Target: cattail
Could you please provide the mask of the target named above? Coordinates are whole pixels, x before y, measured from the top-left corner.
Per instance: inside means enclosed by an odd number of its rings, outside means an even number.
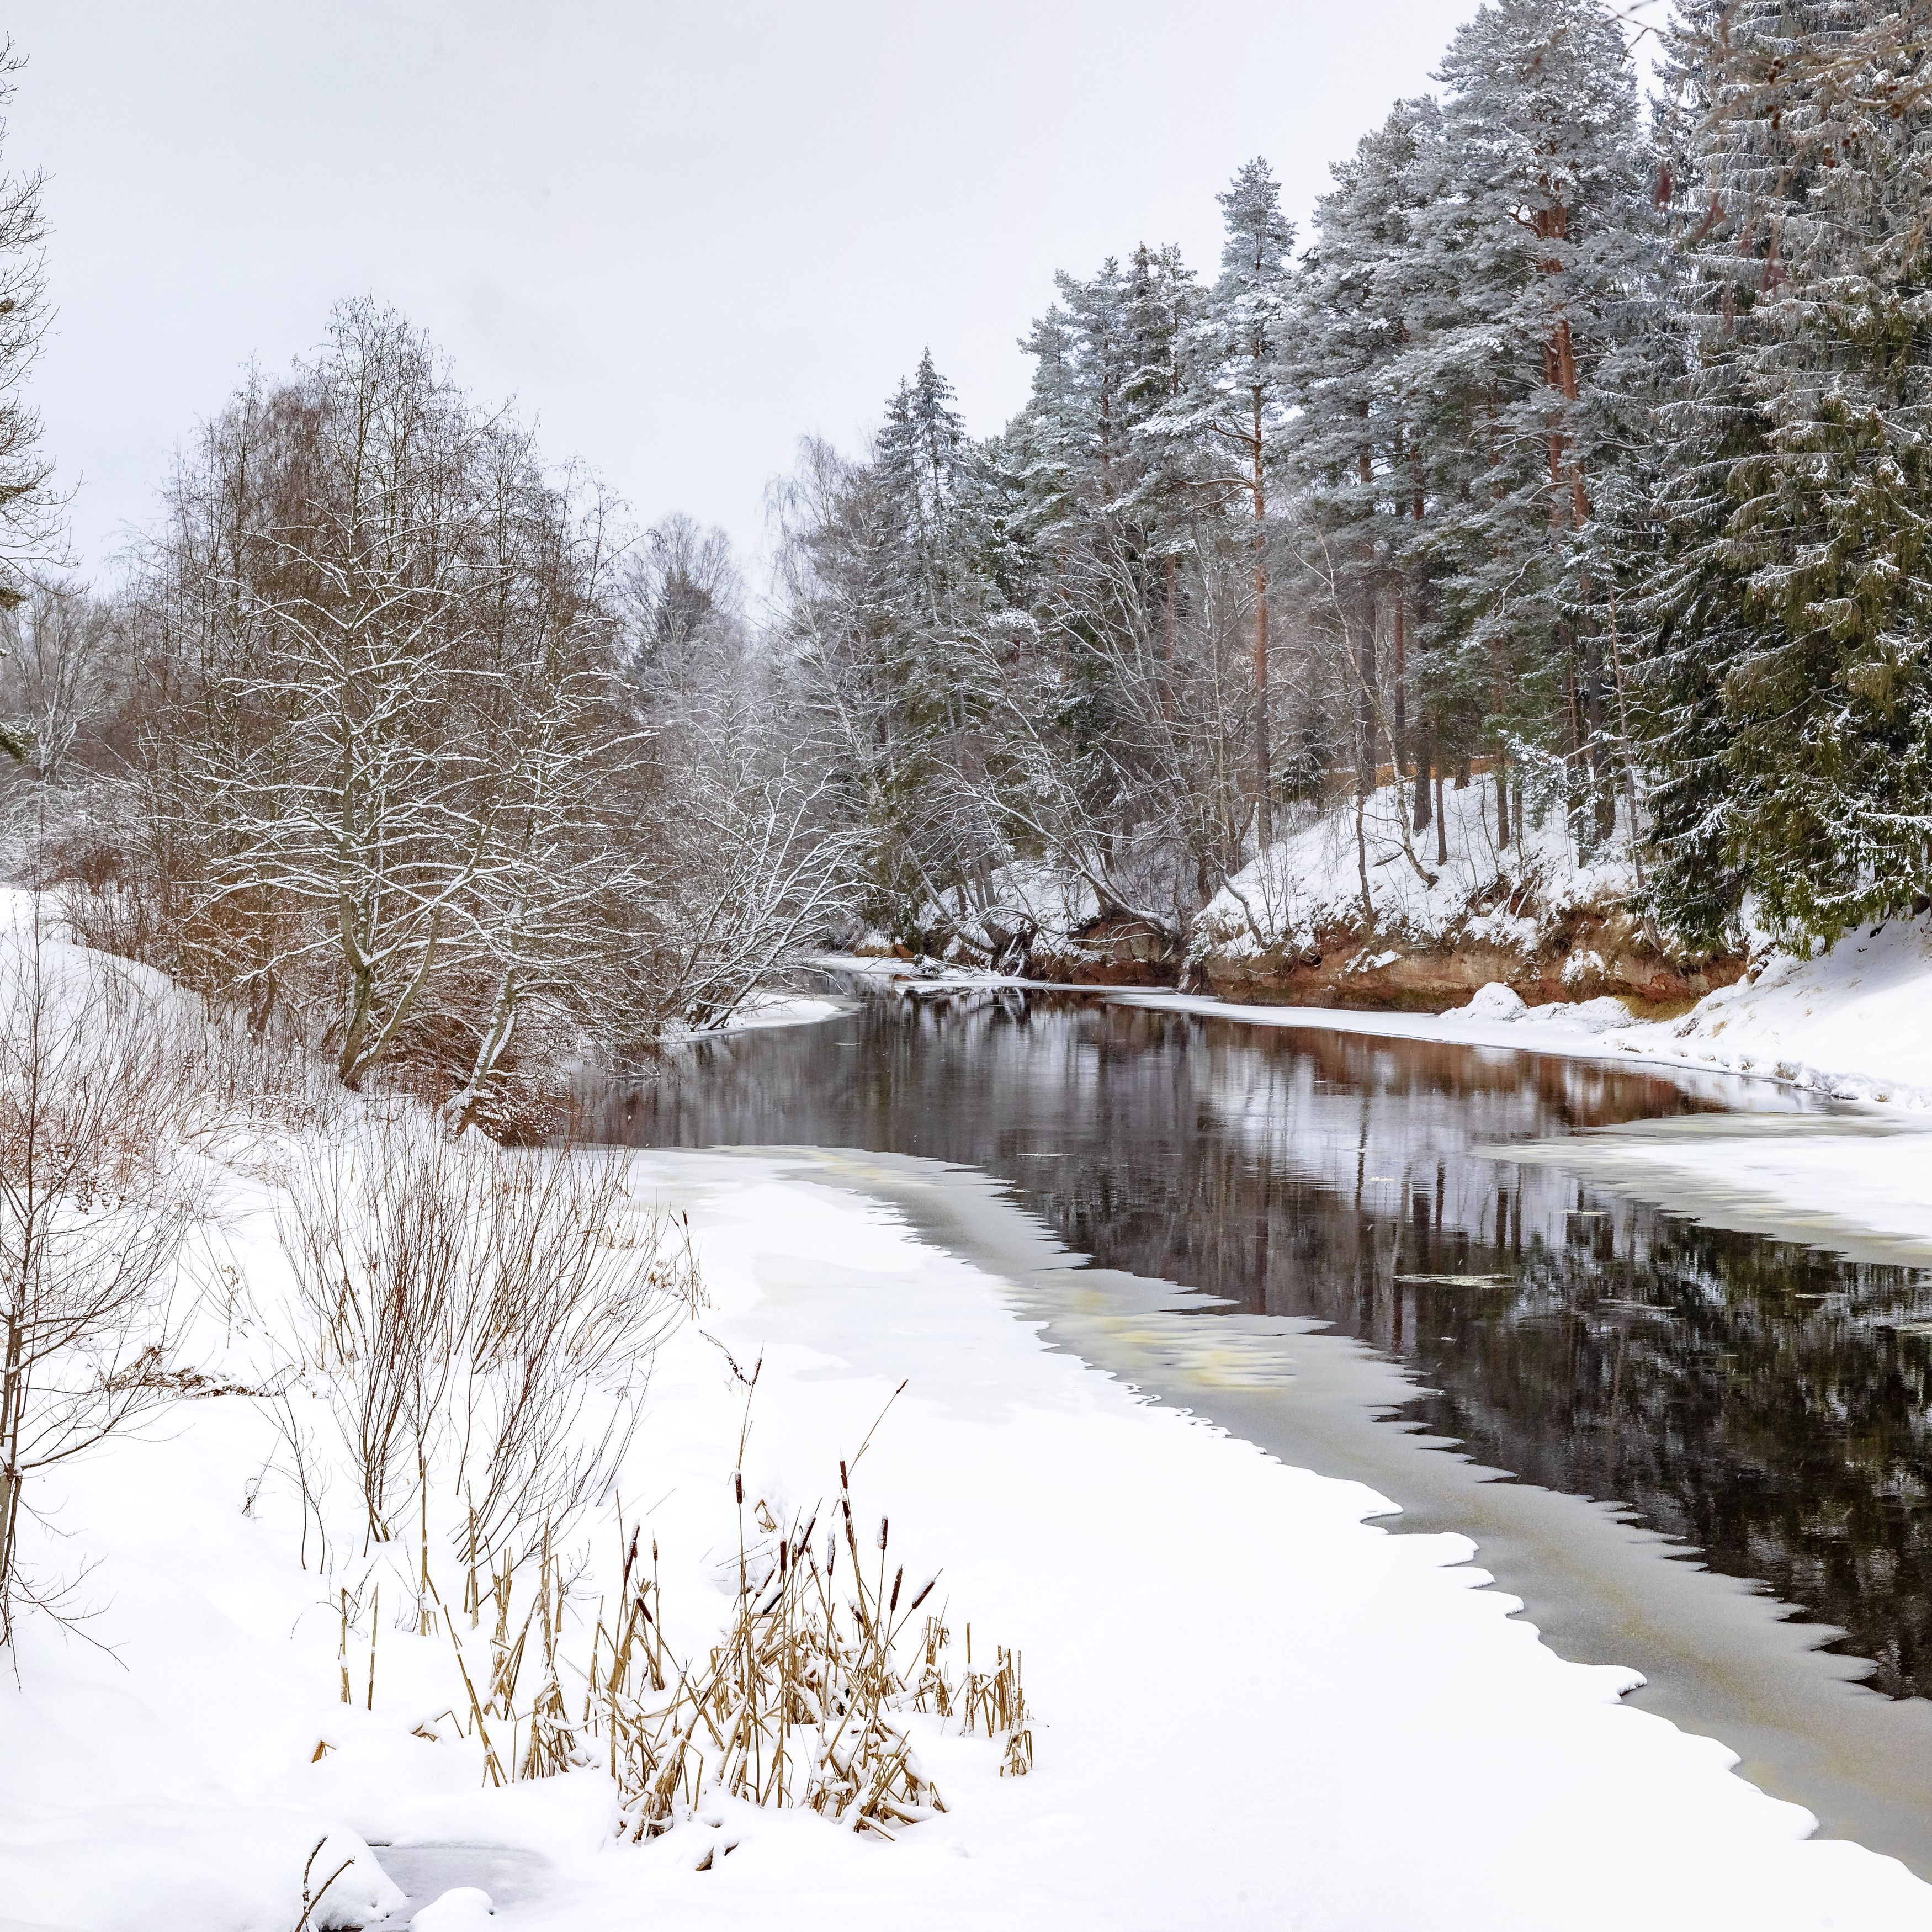
[[[850,1488],[846,1462],[842,1459],[838,1465],[841,1480],[842,1492]]]
[[[886,1549],[888,1540],[888,1519],[882,1516],[878,1539],[878,1547],[882,1552]]]
[[[742,1508],[744,1496],[742,1471],[734,1471],[734,1481],[736,1502]]]
[[[789,1546],[786,1540],[782,1538],[778,1545],[778,1568],[779,1574],[782,1579],[788,1574]]]
[[[888,1607],[889,1616],[896,1611],[903,1578],[903,1567],[902,1564],[896,1573]]]
[[[909,1612],[916,1611],[935,1586],[937,1580],[936,1576],[928,1580],[918,1592],[909,1606]]]
[[[826,1573],[829,1578],[836,1566],[837,1545],[835,1534],[829,1530],[826,1540],[827,1560],[826,1564]]]

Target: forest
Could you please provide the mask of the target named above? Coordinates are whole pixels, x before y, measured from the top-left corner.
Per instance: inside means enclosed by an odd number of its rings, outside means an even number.
[[[1691,963],[1738,953],[1749,930],[1800,942],[1924,909],[1932,881],[1927,284],[1932,128],[1924,8],[1858,0],[1690,0],[1667,27],[1642,27],[1592,0],[1495,0],[1456,34],[1426,93],[1363,136],[1298,236],[1265,160],[1244,163],[1220,197],[1226,239],[1211,272],[1145,241],[1057,284],[1024,334],[1030,398],[997,434],[973,438],[929,354],[896,386],[862,450],[808,440],[770,493],[772,579],[754,587],[722,534],[675,515],[641,530],[589,468],[547,458],[514,412],[479,404],[409,321],[365,300],[340,307],[320,351],[282,374],[255,374],[187,440],[152,526],[116,581],[88,586],[60,569],[59,496],[26,387],[45,316],[39,177],[14,172],[0,202],[7,403],[0,436],[10,586],[0,684],[8,836],[37,882],[62,885],[82,938],[159,966],[268,1028],[298,1019],[353,1088],[381,1067],[470,1125],[524,1118],[571,1064],[642,1066],[667,1034],[716,1024],[802,953],[854,945],[1024,970],[1057,964],[1052,927],[1131,928],[1162,970],[1199,950],[1204,911],[1310,826],[1352,826],[1361,885],[1350,944],[1378,942],[1365,816],[1372,802],[1390,861],[1432,889],[1459,811],[1503,854],[1535,832],[1582,867],[1615,857],[1623,910],[1658,955]]]

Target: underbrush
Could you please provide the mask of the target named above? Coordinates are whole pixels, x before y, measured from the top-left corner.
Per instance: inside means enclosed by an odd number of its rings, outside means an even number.
[[[1,980],[7,1030],[0,1058],[0,1258],[8,1268],[8,1321],[33,1344],[8,1371],[8,1522],[31,1517],[35,1456],[82,1456],[177,1404],[259,1416],[272,1442],[241,1508],[273,1538],[330,1626],[331,1677],[316,1689],[379,1728],[402,1705],[408,1730],[460,1755],[486,1791],[588,1771],[610,1780],[627,1842],[647,1846],[716,1803],[806,1810],[850,1831],[889,1839],[945,1808],[916,1741],[939,1730],[983,1736],[1002,1776],[1031,1768],[1033,1735],[1017,1654],[954,1640],[932,1576],[910,1582],[887,1524],[860,1521],[845,1464],[830,1506],[785,1516],[730,1477],[736,1534],[722,1607],[664,1582],[656,1544],[617,1498],[651,1482],[636,1442],[658,1352],[707,1306],[688,1224],[635,1188],[631,1157],[618,1151],[504,1148],[406,1096],[351,1096],[292,1033],[249,1028],[146,968],[46,938],[35,907],[22,902]],[[86,1614],[88,1524],[68,1520],[34,1549],[72,1552],[72,1576],[28,1576],[10,1537],[0,1545],[0,1606],[17,1616]],[[326,1730],[317,1762],[343,1746]]]

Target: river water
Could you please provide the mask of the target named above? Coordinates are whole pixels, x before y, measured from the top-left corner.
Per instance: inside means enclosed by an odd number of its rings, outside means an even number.
[[[1090,999],[1001,991],[870,994],[832,1022],[744,1034],[683,1049],[659,1080],[610,1098],[584,1124],[596,1138],[646,1146],[788,1146],[893,1156],[869,1165],[827,1156],[826,1179],[896,1198],[925,1231],[1018,1282],[1052,1340],[1298,1463],[1366,1480],[1403,1505],[1399,1527],[1462,1529],[1564,1654],[1644,1670],[1643,1702],[1743,1751],[1746,1772],[1841,1830],[1932,1870],[1932,1534],[1926,1400],[1932,1365],[1932,1274],[1905,1262],[1855,1259],[1668,1213],[1550,1158],[1552,1138],[1652,1120],[1722,1132],[1808,1111],[1820,1132],[1856,1127],[1764,1083],[1312,1030],[1262,1028]]]

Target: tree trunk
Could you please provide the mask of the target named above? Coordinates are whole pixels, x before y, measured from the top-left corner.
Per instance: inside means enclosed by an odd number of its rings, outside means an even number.
[[[1398,574],[1394,584],[1394,648],[1391,748],[1395,779],[1399,788],[1406,765],[1408,752],[1406,685],[1406,604],[1402,581]],[[1418,759],[1418,796],[1426,799],[1426,776]]]
[[[1269,628],[1265,542],[1266,502],[1264,472],[1263,399],[1258,386],[1252,393],[1252,494],[1255,530],[1253,662],[1256,710],[1255,743],[1258,840],[1264,848],[1273,842],[1271,785],[1272,766],[1270,718]]]

